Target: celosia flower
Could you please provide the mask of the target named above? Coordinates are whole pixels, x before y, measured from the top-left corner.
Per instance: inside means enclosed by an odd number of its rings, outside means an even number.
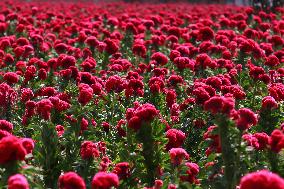
[[[117,188],[119,185],[119,179],[117,175],[113,173],[99,172],[94,176],[92,180],[91,187],[93,189],[111,189],[112,187]]]
[[[60,176],[58,180],[58,185],[59,189],[86,189],[86,186],[84,181],[77,173],[73,172],[67,172]]]
[[[261,170],[261,171],[250,173],[244,176],[241,180],[240,185],[240,189],[279,189],[283,189],[284,185],[284,179],[279,176],[278,175],[271,172],[265,170]]]
[[[15,174],[17,175],[10,176],[8,180],[8,189],[29,189],[29,185],[27,180],[24,176],[20,174]]]

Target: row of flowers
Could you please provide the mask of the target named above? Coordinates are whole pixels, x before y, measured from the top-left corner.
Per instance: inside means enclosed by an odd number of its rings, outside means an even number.
[[[284,185],[284,118],[283,114],[284,88],[284,13],[284,8],[276,8],[275,12],[266,12],[248,7],[238,7],[230,5],[144,4],[109,3],[95,4],[90,2],[78,3],[27,2],[5,1],[0,4],[0,187],[9,189],[48,188],[71,189],[149,188],[156,189],[192,188],[259,189],[283,189]]]

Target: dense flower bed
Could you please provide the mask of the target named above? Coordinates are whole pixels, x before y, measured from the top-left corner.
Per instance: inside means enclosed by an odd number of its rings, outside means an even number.
[[[43,188],[76,189],[145,188],[160,189],[164,188],[225,189],[284,189],[284,117],[283,113],[284,89],[284,9],[279,8],[274,13],[255,11],[251,8],[220,5],[159,4],[129,4],[117,3],[105,4],[79,3],[23,2],[7,1],[0,3],[0,109],[0,188],[17,189],[39,189]]]

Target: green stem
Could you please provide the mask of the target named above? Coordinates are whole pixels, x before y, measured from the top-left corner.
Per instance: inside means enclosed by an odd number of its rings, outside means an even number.
[[[224,116],[223,115],[219,115],[217,118],[217,122],[219,127],[219,133],[221,144],[222,153],[222,157],[224,165],[225,189],[234,189],[235,183],[236,183],[235,179],[236,175],[235,170],[236,170],[235,163],[235,159],[234,150],[231,145],[231,142],[229,132],[229,123],[228,119]]]
[[[268,151],[267,156],[268,159],[271,167],[271,171],[275,173],[278,173],[279,175],[278,166],[279,159],[278,158],[278,154],[271,151]]]

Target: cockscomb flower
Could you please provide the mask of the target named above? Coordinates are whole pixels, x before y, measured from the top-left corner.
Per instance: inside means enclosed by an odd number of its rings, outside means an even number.
[[[67,172],[60,176],[58,180],[58,185],[59,189],[86,189],[86,186],[84,181],[77,173],[73,172]]]
[[[166,64],[168,62],[168,58],[162,53],[161,52],[157,52],[155,53],[151,56],[151,60],[157,61],[155,62],[159,65],[163,65],[162,66]]]
[[[279,153],[284,147],[284,132],[283,130],[275,129],[271,134],[269,138],[269,141],[270,149],[276,153]]]
[[[53,106],[52,102],[48,99],[44,99],[40,100],[40,101],[36,103],[36,109],[39,115],[43,117],[46,120],[50,119],[51,111],[51,110]]]
[[[121,162],[117,164],[116,164],[114,169],[113,172],[113,173],[118,174],[116,175],[120,178],[118,179],[125,179],[129,177],[130,175],[130,166],[128,162]]]
[[[241,178],[240,185],[240,189],[283,189],[284,187],[284,179],[277,175],[277,174],[270,172],[266,170],[261,170],[261,171],[250,173]]]
[[[176,129],[169,129],[166,133],[166,137],[168,138],[168,142],[166,146],[167,148],[168,149],[181,147],[184,141],[186,136],[184,135],[186,134],[181,131]]]
[[[0,130],[3,130],[8,132],[11,133],[13,129],[13,124],[8,121],[4,120],[0,120]]]
[[[93,178],[91,184],[91,188],[94,189],[111,189],[112,187],[117,188],[119,185],[119,180],[118,176],[114,173],[98,172]]]
[[[81,145],[80,154],[83,160],[84,159],[88,159],[92,158],[99,157],[100,154],[98,149],[97,148],[96,144],[90,141],[84,141]]]
[[[126,117],[128,121],[128,127],[136,131],[138,131],[142,125],[143,123],[147,123],[151,122],[154,118],[158,116],[159,112],[158,111],[155,107],[154,105],[146,103],[147,104],[140,105],[134,109],[128,109],[127,111],[127,115]]]
[[[15,174],[17,175],[10,176],[8,180],[8,189],[29,189],[29,185],[27,180],[24,176],[20,174]]]
[[[83,84],[83,83],[79,85],[79,91],[78,102],[84,106],[90,102],[93,96],[93,90],[89,85],[85,84]]]
[[[25,159],[26,151],[21,140],[21,139],[18,138],[12,135],[10,135],[5,137],[0,140],[0,164],[4,165],[4,164],[15,161],[20,160],[20,161]]]
[[[235,102],[233,98],[229,97],[217,96],[213,96],[215,97],[212,97],[204,103],[204,109],[211,112],[213,114],[221,113],[229,115],[232,110],[233,110],[235,106]]]
[[[273,97],[269,96],[267,96],[263,98],[262,101],[262,109],[267,110],[269,110],[278,108],[278,105],[276,101]]]
[[[183,148],[173,148],[169,150],[170,157],[171,161],[175,166],[176,164],[176,166],[181,164],[183,160],[185,160],[189,159],[190,156],[189,155]]]
[[[242,108],[238,110],[238,114],[239,118],[236,121],[236,125],[239,129],[244,130],[248,129],[250,126],[255,125],[256,125],[258,120],[256,114],[251,110],[247,108]]]

